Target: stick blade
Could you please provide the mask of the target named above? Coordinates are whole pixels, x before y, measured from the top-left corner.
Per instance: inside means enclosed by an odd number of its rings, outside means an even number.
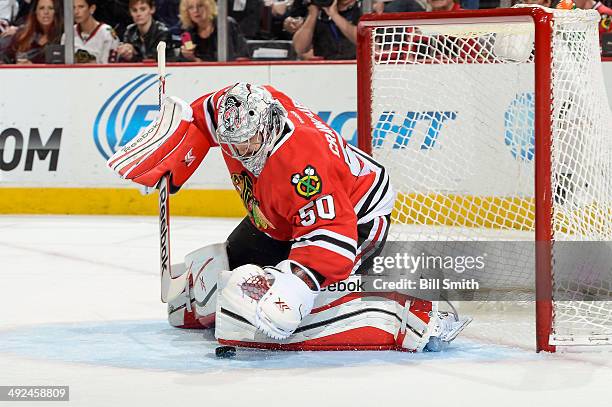
[[[186,272],[185,263],[172,264],[172,274],[174,275],[178,274],[178,277],[174,277],[169,273],[162,274],[161,289],[161,299],[164,304],[175,299],[185,290],[188,283],[187,278],[189,273]]]

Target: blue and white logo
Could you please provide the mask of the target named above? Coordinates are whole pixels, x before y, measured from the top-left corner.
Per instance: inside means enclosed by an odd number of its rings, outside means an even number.
[[[140,130],[150,124],[155,118],[158,107],[157,101],[158,79],[157,74],[141,74],[130,80],[113,93],[104,103],[98,113],[94,123],[93,132],[94,141],[98,150],[105,159],[109,158],[120,148],[136,136]],[[138,103],[142,101],[147,103]]]
[[[334,112],[330,111],[320,111],[316,114],[331,127],[335,131],[340,135],[350,144],[357,146],[358,141],[357,136],[357,111],[344,111],[334,115]]]
[[[526,93],[518,94],[510,104],[504,115],[504,125],[505,131],[504,138],[505,144],[509,147],[514,158],[518,160],[527,161],[533,160],[535,153],[535,137],[534,122],[535,116],[534,95],[531,91]]]
[[[457,112],[453,111],[428,111],[422,112],[412,111],[408,111],[403,114],[399,114],[394,111],[386,111],[381,114],[374,128],[372,135],[373,148],[381,148],[387,138],[388,134],[394,137],[392,149],[402,149],[407,148],[413,136],[414,130],[418,122],[423,122],[427,123],[428,128],[422,140],[417,140],[420,150],[429,150],[435,147],[444,123],[448,121],[452,121],[457,119]]]

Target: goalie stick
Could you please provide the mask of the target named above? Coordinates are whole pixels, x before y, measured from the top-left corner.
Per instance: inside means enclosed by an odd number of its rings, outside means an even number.
[[[178,277],[173,277],[172,272],[170,245],[170,182],[171,176],[169,173],[162,176],[157,186],[159,193],[159,231],[160,251],[161,299],[162,303],[167,303],[169,299],[176,298],[183,290],[185,286],[185,273]],[[162,41],[157,45],[157,53],[159,84],[158,101],[160,112],[165,95],[165,55],[166,43]]]

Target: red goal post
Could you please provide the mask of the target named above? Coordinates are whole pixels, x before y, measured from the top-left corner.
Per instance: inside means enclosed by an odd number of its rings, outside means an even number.
[[[593,151],[612,152],[612,142],[605,116],[609,115],[598,59],[596,12],[580,10],[562,12],[538,7],[450,12],[370,14],[362,17],[358,27],[358,123],[359,147],[386,165],[399,197],[393,216],[394,225],[426,228],[441,240],[450,239],[445,227],[459,229],[460,239],[477,240],[492,233],[500,240],[509,240],[507,232],[532,233],[530,239],[535,241],[536,349],[554,352],[556,344],[585,344],[608,343],[612,337],[612,322],[605,322],[612,314],[611,303],[579,304],[555,303],[555,292],[553,243],[557,240],[612,240],[612,191],[604,191],[611,185],[608,170],[599,168],[599,159],[587,156]],[[572,83],[574,76],[593,75],[587,91],[581,80]],[[484,146],[481,153],[467,159],[474,150],[465,146],[472,143]],[[503,186],[485,187],[495,176]],[[601,317],[590,326],[582,320]],[[417,228],[410,236],[417,240],[420,233]],[[511,149],[513,162],[504,155]],[[490,162],[478,155],[490,154]],[[449,171],[434,171],[446,165]]]

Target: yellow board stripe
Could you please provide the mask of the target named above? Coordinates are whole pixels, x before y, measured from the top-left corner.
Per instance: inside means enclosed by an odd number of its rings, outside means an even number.
[[[120,215],[158,215],[158,193],[153,193],[144,197],[137,189],[128,189],[68,188],[0,188],[0,214],[97,214]],[[242,217],[246,215],[244,207],[237,193],[233,190],[182,190],[171,197],[171,215],[186,216],[237,217]]]
[[[398,193],[392,218],[396,223],[441,226],[453,226],[519,230],[533,230],[535,207],[534,200],[529,198],[511,197],[486,197],[450,194],[446,195],[440,194],[406,194]]]
[[[410,225],[445,226],[512,230],[521,231],[535,231],[535,202],[533,198],[513,197],[493,197],[447,194],[407,194],[399,193],[397,198],[392,216],[392,222]],[[581,204],[575,207],[559,205],[558,209],[553,212],[553,225],[555,232],[588,236],[596,236],[600,239],[608,239],[611,234],[609,223],[612,218],[612,204],[607,202],[600,203]]]
[[[508,197],[487,197],[433,194],[406,194],[398,193],[392,217],[393,223],[417,225],[473,227],[529,231],[534,229],[534,201],[530,198]],[[61,188],[0,188],[0,214],[45,214],[158,215],[158,193],[143,196],[137,189]],[[179,216],[224,217],[244,217],[246,212],[239,196],[234,190],[182,190],[171,197],[171,214]],[[581,230],[608,235],[609,225],[608,220],[612,218],[612,207],[608,205],[591,205],[555,214],[556,230],[563,232]]]

